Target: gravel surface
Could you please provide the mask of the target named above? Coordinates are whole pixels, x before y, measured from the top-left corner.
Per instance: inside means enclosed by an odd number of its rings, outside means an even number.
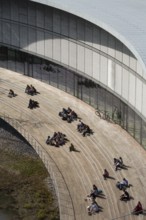
[[[14,153],[15,154],[20,155],[24,155],[38,158],[38,156],[34,149],[31,146],[18,132],[7,123],[4,120],[0,119],[0,148],[1,150],[10,151]]]

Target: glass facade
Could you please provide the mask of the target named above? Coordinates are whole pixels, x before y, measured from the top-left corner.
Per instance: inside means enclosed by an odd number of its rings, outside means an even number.
[[[74,96],[82,100],[92,106],[96,109],[97,108],[102,111],[107,112],[111,119],[118,124],[124,129],[133,137],[146,149],[146,122],[141,119],[130,107],[114,95],[94,82],[74,72],[47,60],[19,51],[2,46],[0,46],[0,67],[6,68],[23,74],[32,77],[49,84]]]

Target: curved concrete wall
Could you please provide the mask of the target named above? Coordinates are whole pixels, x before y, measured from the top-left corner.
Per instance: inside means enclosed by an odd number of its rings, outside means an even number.
[[[146,98],[146,82],[144,76],[142,67],[132,53],[117,39],[102,29],[94,25],[89,22],[70,14],[50,7],[27,1],[10,0],[6,1],[2,0],[0,3],[0,43],[9,47],[13,47],[58,63],[83,75],[99,83],[108,90],[113,93],[134,109],[140,116],[146,119],[146,106],[145,102]]]

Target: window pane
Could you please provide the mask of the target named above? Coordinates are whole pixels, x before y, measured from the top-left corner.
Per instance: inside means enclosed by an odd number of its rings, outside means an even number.
[[[127,126],[128,124],[127,130],[133,137],[134,135],[134,118],[135,114],[133,110],[132,109],[128,107],[128,119],[127,117],[128,121]]]
[[[135,138],[141,145],[141,125],[142,121],[140,117],[135,113]]]
[[[106,93],[104,88],[102,88],[99,84],[98,87],[98,108],[103,111],[105,111],[105,99]]]
[[[142,121],[142,145],[146,150],[146,122]]]

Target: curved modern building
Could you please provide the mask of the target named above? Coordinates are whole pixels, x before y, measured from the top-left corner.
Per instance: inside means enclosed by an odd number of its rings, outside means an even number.
[[[67,92],[80,99],[92,106],[99,109],[107,114],[128,132],[146,149],[146,21],[146,1],[142,0],[83,0],[61,0],[22,0],[0,0],[0,66],[40,80]]]

